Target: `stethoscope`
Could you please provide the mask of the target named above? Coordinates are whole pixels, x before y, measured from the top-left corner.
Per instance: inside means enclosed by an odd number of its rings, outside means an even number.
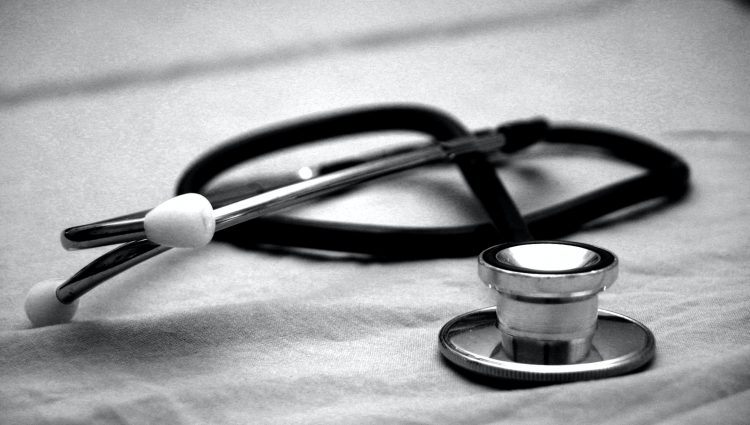
[[[174,247],[196,248],[218,239],[244,247],[272,245],[366,254],[375,258],[418,259],[479,255],[479,276],[497,295],[497,306],[474,311],[454,318],[439,333],[440,352],[453,364],[471,374],[514,380],[553,382],[598,378],[630,372],[646,365],[655,356],[654,336],[646,326],[626,316],[598,309],[598,293],[615,283],[619,260],[609,251],[587,244],[553,240],[574,231],[596,218],[650,199],[676,200],[687,192],[689,171],[684,161],[652,143],[607,130],[570,126],[552,126],[540,119],[507,124],[497,128],[468,132],[458,121],[443,112],[421,106],[401,105],[358,109],[308,119],[239,137],[203,155],[187,169],[177,185],[177,196],[152,209],[63,230],[61,244],[68,250],[123,244],[93,261],[67,280],[46,280],[31,288],[24,307],[33,326],[46,326],[71,321],[81,296],[114,275]],[[351,188],[357,184],[424,165],[444,162],[455,163],[491,222],[457,227],[411,228],[327,222],[288,217],[267,217],[290,207]],[[588,146],[645,169],[644,173],[522,217],[497,174],[493,157],[505,158],[539,142]],[[434,141],[303,169],[296,177],[264,187],[252,184],[230,190],[205,190],[215,178],[236,165],[265,154],[314,141],[388,130],[411,131],[426,134]]]

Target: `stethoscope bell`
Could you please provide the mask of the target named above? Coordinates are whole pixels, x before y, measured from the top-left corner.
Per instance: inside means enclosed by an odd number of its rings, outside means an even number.
[[[655,352],[654,334],[642,324],[626,316],[598,309],[598,293],[612,285],[618,274],[618,259],[607,250],[581,243],[557,241],[534,241],[497,245],[486,250],[479,255],[479,277],[496,292],[497,305],[458,316],[442,327],[439,338],[441,353],[450,361],[460,367],[488,377],[541,382],[561,382],[601,378],[627,373],[649,363]]]

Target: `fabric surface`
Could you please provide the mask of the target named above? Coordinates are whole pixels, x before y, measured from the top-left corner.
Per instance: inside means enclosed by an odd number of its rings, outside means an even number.
[[[5,236],[0,245],[0,424],[170,423],[749,423],[750,414],[750,167],[750,83],[750,11],[745,2],[662,1],[417,2],[221,2],[210,8],[198,2],[3,2],[0,6],[0,211]],[[663,208],[641,207],[594,224],[567,238],[604,247],[619,255],[619,282],[600,296],[600,306],[636,318],[653,330],[658,348],[654,362],[640,373],[594,381],[535,387],[477,382],[449,367],[438,352],[437,331],[452,317],[493,303],[476,276],[476,258],[391,263],[309,252],[249,251],[218,243],[194,251],[172,250],[123,273],[84,296],[74,321],[68,324],[32,329],[23,312],[24,295],[36,281],[71,275],[106,250],[63,251],[57,236],[64,228],[151,207],[168,198],[182,169],[197,155],[221,141],[251,129],[318,112],[384,102],[411,102],[441,107],[475,129],[530,116],[612,127],[649,137],[685,158],[692,170],[692,189],[685,201]],[[405,174],[290,213],[333,220],[418,225],[466,224],[483,218],[454,169],[443,168]],[[522,156],[499,171],[523,211],[530,211],[636,172],[600,158],[553,152]],[[256,176],[318,162],[333,155],[373,150],[402,139],[375,138],[299,150],[236,170],[235,177]]]

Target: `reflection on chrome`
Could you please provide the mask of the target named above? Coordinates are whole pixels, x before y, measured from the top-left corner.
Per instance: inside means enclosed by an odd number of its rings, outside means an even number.
[[[535,243],[537,244],[520,245],[509,247],[498,252],[496,257],[498,261],[514,266],[519,267],[546,272],[563,271],[586,267],[597,263],[600,259],[599,255],[595,252],[581,247],[554,243]]]

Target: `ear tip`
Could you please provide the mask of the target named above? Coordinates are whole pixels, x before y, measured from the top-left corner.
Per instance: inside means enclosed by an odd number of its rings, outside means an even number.
[[[31,287],[27,294],[24,306],[25,311],[28,318],[35,327],[47,326],[57,324],[69,322],[75,314],[78,304],[78,300],[68,304],[64,304],[57,299],[56,290],[59,285],[65,281],[62,279],[49,279],[37,283]]]
[[[215,231],[215,223],[213,208],[208,200],[204,196],[194,193],[187,193],[166,201],[156,207],[147,214],[144,220],[144,226],[147,238],[153,242],[163,245],[174,247],[195,248],[205,245],[210,242]]]

